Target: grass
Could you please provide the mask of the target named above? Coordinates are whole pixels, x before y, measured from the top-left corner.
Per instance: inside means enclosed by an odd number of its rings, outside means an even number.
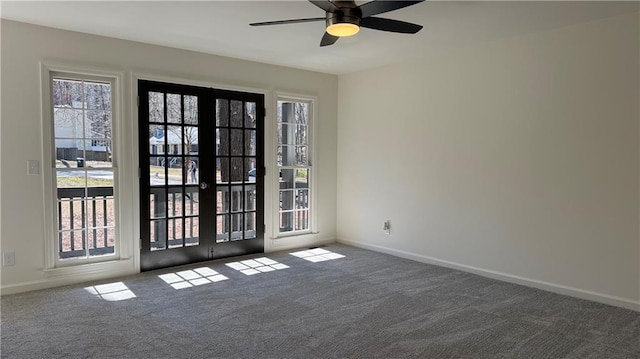
[[[58,188],[70,188],[85,187],[85,177],[58,177],[57,184]],[[87,187],[110,187],[114,185],[112,180],[103,179],[87,178],[86,183]]]
[[[182,168],[168,168],[168,173],[170,177],[176,177],[180,178],[182,175]],[[155,166],[151,165],[150,168],[150,174],[154,174],[156,173],[160,174],[164,174],[164,172],[165,168],[161,166]]]

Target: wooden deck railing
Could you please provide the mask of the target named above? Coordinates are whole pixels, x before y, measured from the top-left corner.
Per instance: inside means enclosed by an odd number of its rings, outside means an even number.
[[[115,236],[114,229],[114,204],[113,187],[91,187],[87,188],[58,188],[58,225],[59,259],[65,259],[87,256],[87,251],[89,256],[110,254],[114,253]]]

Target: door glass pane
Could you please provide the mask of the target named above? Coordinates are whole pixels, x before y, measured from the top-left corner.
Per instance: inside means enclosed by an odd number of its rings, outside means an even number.
[[[215,243],[243,240],[247,238],[257,238],[256,223],[263,216],[258,211],[256,178],[257,166],[259,133],[257,129],[258,103],[232,99],[216,99],[214,114],[206,114],[201,122],[199,110],[214,106],[204,97],[205,92],[224,95],[224,91],[211,91],[203,88],[202,95],[195,89],[189,95],[178,93],[183,90],[172,86],[149,85],[142,82],[149,89],[163,89],[175,93],[149,92],[149,115],[141,118],[141,128],[148,132],[148,141],[143,140],[140,150],[149,153],[149,187],[140,186],[148,190],[150,243],[152,250],[175,249],[198,245],[202,247],[189,249],[195,256],[211,257],[209,243],[199,242],[199,220],[207,223],[202,235],[209,235],[215,225]],[[108,133],[91,138],[90,150],[95,151],[99,147],[104,150],[113,146]],[[205,198],[200,196],[200,181],[213,182],[213,178],[204,178],[214,167],[216,179],[204,193],[209,193]],[[215,194],[216,211],[200,212],[201,200],[206,201]],[[200,125],[212,119],[211,115],[215,115],[215,135],[212,127],[207,134],[199,135]],[[94,111],[93,116],[102,117],[108,114],[97,103],[89,110]],[[200,152],[200,140],[208,142],[203,144],[208,152]],[[178,249],[175,254],[176,262],[180,262],[182,255]],[[148,257],[148,264],[161,257],[157,255]],[[99,161],[94,153],[92,157],[83,156],[88,160]],[[174,261],[162,257],[161,261]]]
[[[254,183],[256,180],[257,173],[256,164],[256,158],[245,158],[245,176],[244,180],[245,182]]]
[[[242,156],[243,154],[243,130],[233,129],[231,129],[231,155],[234,156]]]
[[[149,178],[151,186],[164,186],[166,183],[165,167],[164,166],[167,161],[165,157],[161,157],[152,156],[150,159]]]
[[[177,94],[167,94],[167,122],[172,123],[182,123],[182,110],[181,95]]]
[[[190,155],[198,155],[198,128],[191,126],[183,126],[183,139],[184,149],[182,153]]]
[[[228,214],[224,214],[226,215],[219,215],[217,216],[216,227],[216,243],[229,241],[229,229]]]
[[[237,214],[231,214],[231,240],[242,240],[243,238],[243,214],[239,213]]]
[[[199,175],[200,171],[199,171],[197,158],[192,157],[192,158],[188,160],[187,171],[187,179],[186,183],[194,184],[198,184],[199,182]]]
[[[229,125],[229,101],[222,99],[216,99],[216,126],[225,127]]]
[[[174,192],[175,188],[171,188],[168,197],[168,217],[182,217],[183,215],[182,211],[183,207],[183,198],[182,193],[175,191]]]
[[[255,102],[249,102],[245,103],[245,127],[248,128],[256,128],[257,111],[257,106]]]
[[[199,215],[199,187],[185,187],[185,215],[189,216],[190,215]]]
[[[168,229],[169,239],[169,248],[178,248],[183,247],[183,242],[182,238],[183,238],[182,232],[183,226],[183,218],[174,218],[169,220],[169,225]]]
[[[156,92],[149,92],[149,123],[164,123],[164,94]]]
[[[183,139],[182,126],[167,126],[167,143],[168,149],[167,153],[170,155],[175,155],[182,154],[183,143]]]
[[[199,218],[195,217],[191,217],[189,218],[185,218],[185,246],[199,245]]]
[[[256,137],[256,132],[258,131],[252,130],[245,130],[245,156],[256,156],[256,150],[257,146]]]
[[[240,101],[232,100],[231,102],[230,100],[231,112],[231,119],[230,126],[233,127],[243,127],[243,110],[242,101]]]
[[[166,249],[166,224],[165,220],[155,220],[150,222],[150,244],[151,250],[161,250]]]
[[[256,237],[256,213],[254,212],[249,212],[245,214],[245,239],[254,238]]]
[[[184,183],[183,181],[185,170],[182,164],[182,157],[167,157],[168,168],[168,185],[180,185]]]
[[[255,185],[245,186],[246,190],[245,191],[245,210],[250,211],[256,210],[256,200],[257,200],[256,196],[257,194]]]
[[[217,158],[216,161],[216,171],[217,183],[228,183],[229,181],[230,174],[229,173],[229,159],[227,158]]]
[[[228,187],[222,187],[217,190],[217,202],[216,213],[228,213],[229,211],[229,192]]]
[[[198,99],[196,96],[192,96],[184,95],[184,124],[190,124],[194,125],[198,124]]]
[[[225,156],[229,154],[229,130],[225,128],[217,128],[216,131],[216,155],[221,156]]]
[[[239,212],[243,210],[243,197],[242,186],[233,186],[231,189],[231,211],[234,212]]]
[[[165,137],[164,134],[164,125],[148,125],[149,139],[149,143],[148,141],[149,149],[149,155],[155,155],[164,154]]]
[[[242,158],[235,157],[231,159],[231,181],[234,182],[239,182],[243,181],[244,176],[243,165],[243,158]]]
[[[166,208],[167,204],[164,189],[156,190],[158,189],[152,189],[150,195],[149,203],[150,207],[150,219],[165,218],[166,216]]]

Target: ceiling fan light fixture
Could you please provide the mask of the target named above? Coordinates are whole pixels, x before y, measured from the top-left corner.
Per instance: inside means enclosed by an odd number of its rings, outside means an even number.
[[[343,37],[352,36],[358,33],[360,29],[358,25],[350,23],[343,22],[341,23],[335,23],[330,25],[326,28],[326,32],[334,36],[339,37]]]

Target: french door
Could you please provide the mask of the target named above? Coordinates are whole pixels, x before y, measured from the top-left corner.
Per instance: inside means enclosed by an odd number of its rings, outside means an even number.
[[[141,270],[148,270],[232,256],[264,252],[263,180],[264,158],[263,153],[264,95],[139,80],[138,84],[139,106],[139,124],[141,243]]]

